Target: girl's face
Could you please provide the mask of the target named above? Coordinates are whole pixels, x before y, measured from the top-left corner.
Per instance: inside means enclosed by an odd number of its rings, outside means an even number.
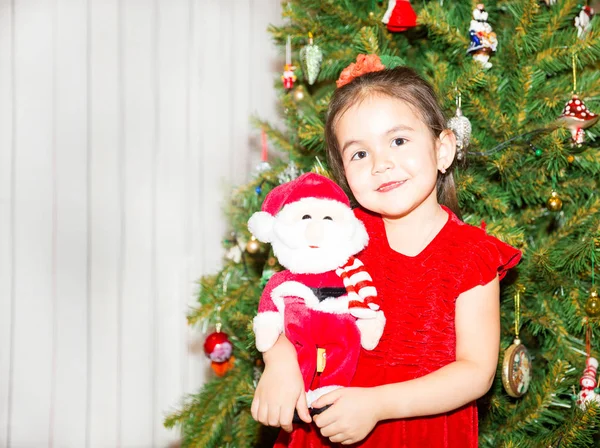
[[[416,113],[404,101],[381,95],[372,95],[355,104],[344,113],[338,121],[336,127],[336,134],[348,183],[357,201],[365,208],[389,218],[398,218],[404,216],[420,206],[437,206],[436,185],[438,171],[449,167],[454,157],[455,141],[453,134],[444,132],[439,139],[434,139],[429,129]]]

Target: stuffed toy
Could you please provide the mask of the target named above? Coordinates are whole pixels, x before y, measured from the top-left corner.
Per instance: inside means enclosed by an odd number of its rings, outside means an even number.
[[[355,217],[347,197],[341,188],[326,177],[313,173],[307,173],[292,181],[278,186],[266,196],[260,212],[253,214],[248,223],[249,229],[258,240],[270,243],[279,262],[286,270],[273,274],[264,288],[253,324],[257,349],[262,352],[269,350],[283,331],[295,347],[309,405],[325,393],[349,385],[356,369],[360,347],[371,350],[378,344],[385,324],[385,318],[377,303],[377,292],[370,276],[358,258],[352,257],[368,244],[368,235],[362,222]],[[319,411],[310,409],[313,414]]]

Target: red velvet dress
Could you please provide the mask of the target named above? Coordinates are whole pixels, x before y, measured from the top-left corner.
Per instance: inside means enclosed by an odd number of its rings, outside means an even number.
[[[498,275],[502,279],[508,270],[520,261],[521,252],[489,235],[482,229],[464,223],[448,209],[444,207],[449,216],[447,223],[422,252],[413,257],[398,253],[389,246],[382,218],[361,209],[355,209],[355,215],[365,223],[370,239],[369,245],[358,255],[370,273],[378,290],[379,299],[387,320],[384,332],[378,346],[372,351],[362,350],[352,386],[366,387],[406,381],[426,375],[454,361],[456,356],[455,313],[455,301],[460,294],[476,286],[487,284]],[[384,446],[399,448],[478,448],[478,419],[476,405],[472,402],[462,408],[435,416],[381,421],[364,440],[356,445],[365,448],[378,448]],[[275,447],[311,447],[338,446],[321,437],[315,424],[301,424],[290,435],[282,431]]]

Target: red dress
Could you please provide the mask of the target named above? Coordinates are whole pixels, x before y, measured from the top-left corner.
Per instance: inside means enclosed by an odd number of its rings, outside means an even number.
[[[371,352],[362,349],[352,387],[367,387],[406,381],[426,375],[454,361],[456,356],[455,313],[455,301],[460,294],[477,286],[487,284],[497,276],[503,278],[507,270],[516,265],[521,257],[521,252],[487,234],[484,230],[464,223],[447,208],[442,208],[450,215],[445,225],[423,251],[412,258],[394,251],[389,245],[381,217],[357,208],[354,214],[364,222],[370,238],[369,245],[358,255],[370,273],[378,290],[381,307],[386,316],[386,326],[378,346]],[[370,434],[361,442],[355,445],[364,448],[391,446],[397,448],[478,448],[478,420],[476,406],[473,402],[459,409],[439,415],[406,419],[387,420],[378,423]],[[338,446],[321,437],[315,424],[301,424],[290,434],[281,432],[275,447],[311,447]]]

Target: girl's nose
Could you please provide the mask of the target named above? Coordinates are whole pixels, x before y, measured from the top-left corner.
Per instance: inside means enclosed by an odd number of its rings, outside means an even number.
[[[373,162],[374,160],[372,171],[372,175],[383,173],[388,170],[394,168],[394,163],[392,159],[389,151],[383,151],[373,157]]]
[[[309,246],[320,246],[322,242],[324,234],[323,224],[321,220],[317,219],[312,219],[307,225],[305,232],[306,239]]]

